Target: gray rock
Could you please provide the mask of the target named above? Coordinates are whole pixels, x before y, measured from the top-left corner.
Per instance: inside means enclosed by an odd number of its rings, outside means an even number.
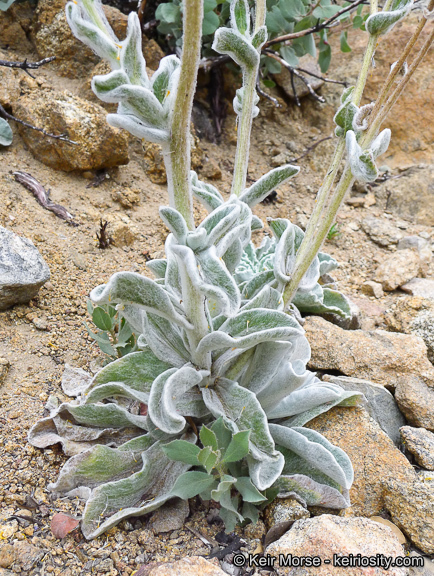
[[[379,554],[393,558],[403,555],[403,549],[398,539],[389,527],[365,518],[345,518],[325,514],[320,516],[295,522],[292,528],[277,541],[271,544],[266,550],[266,554],[276,558],[275,569],[278,575],[297,576],[336,576],[345,574],[347,576],[360,576],[364,574],[371,574],[377,576],[407,576],[408,568],[399,568],[391,566],[387,571],[385,567],[370,569],[358,567],[348,567],[342,568],[333,565],[334,555],[347,557],[351,554],[365,556],[375,556]],[[320,567],[310,568],[302,566],[293,566],[285,567],[278,564],[279,554],[290,555],[294,560],[298,557],[320,557],[321,563]],[[325,559],[331,562],[325,563]]]
[[[383,297],[384,295],[383,289],[381,284],[373,281],[367,281],[362,284],[361,289],[362,293],[363,293],[369,296],[373,296],[378,299],[379,298]]]
[[[37,249],[31,241],[16,234],[0,226],[0,310],[4,310],[16,304],[27,303],[36,295],[39,289],[50,277],[50,270]]]
[[[386,483],[388,489],[385,498],[385,505],[390,514],[394,523],[410,538],[414,545],[427,554],[434,554],[434,484],[418,482],[402,482],[394,480],[390,480]]]
[[[434,278],[421,278],[417,277],[419,278],[414,278],[409,282],[401,286],[401,289],[405,292],[410,294],[414,296],[418,296],[431,299],[434,299]]]
[[[4,383],[10,367],[10,362],[5,358],[0,357],[0,386]]]
[[[362,221],[362,228],[372,241],[382,246],[387,246],[397,244],[402,237],[402,233],[392,224],[388,221],[373,217],[368,217]]]
[[[430,361],[434,364],[434,307],[426,309],[422,309],[411,322],[410,327],[411,332],[421,337],[427,346],[427,354]]]
[[[177,498],[176,500],[173,500],[164,505],[155,512],[151,518],[150,526],[155,534],[160,533],[169,532],[180,529],[183,527],[184,522],[190,511],[188,502]]]
[[[366,409],[371,417],[378,423],[381,428],[392,440],[397,446],[400,442],[400,428],[405,425],[405,419],[401,413],[395,401],[393,396],[384,386],[360,379],[342,376],[331,376],[326,374],[322,377],[324,381],[336,384],[348,391],[354,390],[362,392],[367,400]]]
[[[423,276],[427,274],[429,265],[432,260],[432,250],[430,244],[427,239],[425,239],[419,236],[408,236],[401,239],[398,243],[398,250],[402,250],[411,249],[416,251],[419,255],[421,260]]]
[[[410,551],[410,557],[418,558],[422,560],[422,566],[409,567],[409,576],[434,576],[434,562],[427,557],[423,557],[415,551]]]
[[[413,428],[409,426],[403,426],[400,430],[401,436],[407,450],[414,455],[416,461],[419,465],[428,470],[434,471],[434,434],[431,432],[423,428]]]

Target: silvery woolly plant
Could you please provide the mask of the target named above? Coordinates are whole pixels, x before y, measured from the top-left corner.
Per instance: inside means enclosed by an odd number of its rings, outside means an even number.
[[[63,391],[76,399],[57,406],[54,398],[49,401],[50,415],[34,425],[29,434],[30,443],[41,448],[59,442],[71,457],[50,489],[55,493],[86,499],[82,528],[85,538],[94,538],[124,519],[149,513],[174,497],[186,498],[198,495],[218,502],[228,531],[241,521],[258,519],[258,508],[274,497],[296,496],[301,502],[336,508],[348,507],[353,473],[347,454],[304,424],[334,406],[355,406],[362,396],[321,381],[306,369],[311,350],[298,320],[297,308],[330,307],[345,316],[345,299],[317,283],[320,277],[337,265],[333,259],[313,248],[312,237],[285,219],[269,220],[272,235],[257,249],[251,241],[251,233],[263,226],[251,210],[277,186],[296,174],[299,168],[289,165],[276,168],[246,188],[250,130],[259,103],[255,88],[261,47],[267,38],[264,1],[257,0],[253,15],[246,0],[231,1],[231,27],[217,30],[213,50],[230,56],[243,70],[243,84],[233,101],[238,121],[238,140],[231,197],[226,200],[214,186],[203,182],[190,170],[189,123],[200,50],[202,0],[187,0],[184,4],[184,41],[181,62],[174,56],[165,57],[149,80],[141,48],[141,32],[136,14],[130,14],[126,40],[119,42],[107,23],[99,0],[77,0],[66,5],[67,19],[75,35],[112,64],[113,72],[93,78],[93,90],[103,101],[118,102],[118,113],[107,116],[110,124],[162,145],[167,169],[170,207],[161,207],[160,216],[170,231],[165,244],[166,258],[147,263],[156,280],[131,272],[119,272],[91,292],[91,300],[98,306],[115,306],[121,323],[123,317],[137,337],[137,350],[107,365],[91,379],[83,370],[66,369],[62,383]],[[338,153],[348,143],[347,173],[370,178],[375,169],[374,158],[385,149],[389,135],[373,133],[367,138],[371,125],[365,111],[359,112],[360,85],[345,93],[337,117]],[[203,203],[210,214],[195,228],[192,213],[192,197]],[[306,256],[297,286],[293,287],[294,274],[299,272],[299,255],[304,249]],[[386,10],[382,16],[393,26]],[[396,3],[392,7],[396,13],[402,4]],[[337,172],[335,155],[331,169]]]

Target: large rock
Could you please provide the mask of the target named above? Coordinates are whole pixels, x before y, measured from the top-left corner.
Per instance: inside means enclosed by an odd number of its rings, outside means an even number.
[[[402,482],[397,479],[388,481],[388,490],[385,501],[386,507],[391,515],[392,519],[411,540],[414,544],[424,552],[428,554],[434,554],[434,484],[423,482]]]
[[[398,332],[411,333],[421,337],[427,346],[427,354],[430,361],[434,364],[434,300],[418,297],[404,297],[395,300],[387,311],[385,318],[386,325],[390,330]]]
[[[366,331],[358,330],[350,331],[344,330],[318,317],[307,317],[304,326],[312,351],[309,367],[314,370],[333,371],[338,371],[344,375],[364,379],[394,389],[402,377],[409,375],[413,376],[420,375],[429,381],[434,381],[434,368],[428,359],[426,346],[422,339],[414,335],[392,333],[381,330]]]
[[[12,232],[0,226],[0,310],[4,310],[16,304],[25,303],[29,302],[37,293],[40,287],[50,279],[50,270],[37,249],[30,240],[18,236]]]
[[[405,284],[419,275],[423,275],[425,268],[419,253],[411,249],[399,250],[395,253],[387,257],[378,267],[375,273],[375,281],[381,283],[384,290],[388,291],[392,291]]]
[[[266,553],[276,559],[275,568],[278,575],[293,576],[404,576],[408,575],[408,568],[385,567],[352,567],[335,565],[339,558],[347,559],[351,556],[376,557],[379,553],[390,562],[398,556],[403,556],[403,549],[398,539],[389,527],[365,518],[342,518],[326,514],[310,519],[298,520],[288,532],[277,541],[273,543],[266,549]],[[320,557],[321,565],[316,568],[299,566],[285,567],[279,564],[279,555],[284,555],[296,563],[300,557],[309,558]]]
[[[32,3],[27,0],[19,3],[17,2],[10,6],[7,11],[0,11],[0,48],[6,48],[23,51],[30,51],[32,46],[28,38],[28,34],[32,19],[33,13]]]
[[[365,407],[370,416],[378,423],[381,428],[397,446],[401,441],[400,428],[405,425],[405,420],[400,411],[391,393],[381,385],[364,380],[342,376],[336,377],[337,376],[324,375],[323,380],[329,382],[336,384],[349,391],[355,390],[363,393],[367,401]]]
[[[199,556],[192,556],[194,557],[184,558],[175,562],[165,563],[148,571],[143,570],[142,574],[148,576],[205,576],[227,576],[226,572],[220,569],[220,567],[210,562]],[[140,576],[140,569],[136,574],[136,576]]]
[[[400,431],[402,439],[405,444],[407,450],[414,456],[417,463],[424,468],[428,470],[434,471],[434,434],[431,432],[423,428],[413,428],[409,426],[403,426]]]
[[[387,209],[398,216],[422,225],[434,226],[434,204],[433,200],[434,190],[434,165],[422,165],[410,168],[403,173],[396,179],[391,179],[379,185],[375,192],[377,198],[387,205]],[[396,142],[397,139],[394,134],[392,141]]]
[[[415,278],[409,282],[401,287],[402,290],[414,296],[419,296],[425,298],[434,299],[434,278]]]
[[[389,221],[369,216],[362,221],[362,227],[371,240],[381,246],[386,247],[392,245],[396,245],[403,236],[403,233],[390,222]]]
[[[417,427],[424,427],[434,432],[434,381],[431,379],[424,379],[416,375],[408,375],[400,378],[395,391],[395,398],[401,411],[407,419],[409,423]]]
[[[19,84],[20,78],[20,73],[18,70],[5,67],[0,67],[0,105],[6,108],[11,108],[12,104],[20,95],[20,88]],[[0,51],[0,59],[8,60],[7,53]],[[0,36],[1,38],[1,31]]]
[[[67,92],[44,91],[32,93],[19,99],[13,106],[13,113],[23,120],[54,134],[65,134],[74,144],[47,137],[38,132],[19,125],[21,135],[34,156],[43,163],[55,169],[67,171],[78,170],[93,170],[117,166],[128,163],[128,137],[126,132],[112,128],[106,123],[106,111],[98,105],[90,103]]]
[[[410,463],[379,426],[368,414],[363,408],[350,408],[336,407],[331,410],[317,417],[310,422],[306,426],[322,434],[332,443],[345,451],[352,463],[354,470],[354,481],[350,492],[351,510],[355,515],[370,516],[377,515],[384,506],[384,498],[387,491],[386,485],[387,479],[395,479],[399,481],[415,481],[416,475]]]

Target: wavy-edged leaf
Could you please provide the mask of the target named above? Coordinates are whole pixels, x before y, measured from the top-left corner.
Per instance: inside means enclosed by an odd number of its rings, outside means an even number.
[[[153,511],[173,496],[171,491],[178,477],[189,468],[189,465],[169,460],[161,448],[161,444],[157,442],[142,454],[143,465],[141,470],[126,478],[113,482],[107,483],[94,489],[85,507],[82,523],[82,532],[87,539],[95,538],[117,524],[123,519],[131,517],[136,517]]]
[[[288,354],[292,346],[291,342],[265,342],[256,346],[253,357],[250,361],[247,369],[243,374],[239,384],[247,388],[258,395],[262,390],[266,389],[270,382],[274,377],[279,368],[281,362]]]
[[[274,486],[279,489],[278,497],[282,498],[295,497],[298,499],[302,499],[305,505],[318,506],[323,506],[335,509],[342,509],[350,506],[349,491],[345,489],[340,490],[327,484],[317,481],[310,477],[302,474],[294,474],[292,475],[282,475],[277,481]]]
[[[344,295],[337,291],[329,288],[323,288],[318,285],[311,292],[301,293],[297,293],[293,300],[294,305],[304,314],[320,314],[332,313],[346,319],[353,317],[349,300]]]
[[[163,103],[168,95],[170,80],[172,76],[179,67],[180,65],[180,61],[178,57],[174,55],[170,55],[161,59],[158,69],[153,75],[151,81],[153,91],[160,103]]]
[[[297,321],[282,312],[265,309],[257,309],[253,310],[247,310],[224,322],[218,331],[206,335],[200,342],[198,348],[201,352],[217,350],[222,348],[233,347],[245,349],[256,345],[262,342],[278,340],[288,341],[304,333]]]
[[[349,489],[352,484],[354,476],[353,469],[350,460],[343,450],[332,444],[320,434],[316,431],[301,427],[289,428],[275,424],[269,424],[270,432],[276,444],[285,448],[305,460],[308,466],[319,471],[324,474],[344,488]],[[285,458],[285,466],[283,470],[283,474],[289,474],[287,458]]]
[[[146,124],[130,114],[122,113],[124,114],[118,112],[117,114],[108,114],[106,118],[109,125],[115,128],[128,130],[127,131],[136,137],[146,139],[147,141],[163,145],[167,144],[170,138],[170,133],[168,129],[159,129],[150,127]]]
[[[126,303],[138,306],[146,311],[176,323],[186,328],[192,328],[188,321],[174,309],[173,305],[166,291],[153,281],[141,275],[131,272],[121,272],[113,274],[107,284],[99,286],[92,290],[90,297],[93,302],[100,304]]]
[[[184,244],[188,233],[188,228],[184,218],[178,211],[173,208],[169,207],[161,206],[159,210],[160,217],[169,229],[174,235],[176,239],[179,244]]]
[[[300,167],[293,166],[288,164],[274,169],[263,176],[249,188],[242,193],[239,199],[251,207],[262,201],[277,187],[282,184],[295,175],[300,171]]]
[[[170,369],[157,377],[152,386],[149,399],[148,410],[149,415],[155,425],[161,430],[169,434],[176,434],[181,432],[184,428],[186,423],[185,418],[178,413],[176,406],[177,401],[189,390],[200,383],[209,373],[205,371],[199,371],[192,367],[187,366],[177,369]]]
[[[339,265],[337,261],[330,255],[325,253],[319,252],[318,257],[320,264],[320,276],[327,274],[336,269]]]
[[[368,17],[365,23],[365,27],[371,35],[383,35],[389,32],[397,22],[406,16],[410,11],[413,5],[413,0],[395,0],[392,4],[391,9],[387,11],[382,11]]]
[[[93,79],[93,89],[100,99],[106,102],[117,103],[122,103],[123,106],[122,111],[134,116],[147,127],[161,130],[167,128],[167,121],[163,112],[162,106],[150,89],[141,86],[125,84],[115,87],[111,91],[101,92],[99,89],[99,84]]]
[[[148,345],[156,356],[162,361],[167,361],[171,367],[181,367],[190,360],[190,354],[180,331],[177,326],[167,320],[152,314],[146,314],[145,323],[145,330],[143,337]]]
[[[199,180],[195,171],[191,171],[191,182],[193,195],[202,203],[209,212],[211,212],[216,209],[224,203],[224,199],[218,190],[213,186],[211,184],[205,183]]]
[[[154,259],[146,262],[146,267],[151,270],[151,271],[157,279],[164,279],[166,274],[167,268],[167,259]]]

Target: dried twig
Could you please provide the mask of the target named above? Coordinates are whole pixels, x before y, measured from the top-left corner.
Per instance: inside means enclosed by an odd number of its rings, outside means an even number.
[[[31,73],[30,75],[29,69],[36,69],[55,60],[55,56],[51,56],[53,57],[48,57],[37,62],[28,62],[27,58],[22,62],[0,60],[0,66],[21,69],[25,71],[30,77],[35,78]]]
[[[98,187],[106,180],[107,176],[107,170],[105,169],[100,169],[102,170],[98,170],[95,176],[90,183],[86,185],[86,189],[88,189],[94,187]]]
[[[10,114],[0,105],[0,117],[4,117],[5,119],[12,120],[21,124],[26,127],[40,132],[46,136],[51,138],[56,139],[72,144],[76,145],[78,143],[68,139],[64,134],[59,135],[55,135],[47,132],[44,129],[36,127]]]
[[[34,177],[27,173],[18,171],[13,173],[16,181],[20,183],[30,191],[31,191],[40,205],[44,208],[54,213],[58,217],[66,221],[73,226],[79,226],[73,219],[73,216],[61,205],[53,203],[50,199],[50,191],[45,189]]]
[[[107,232],[108,221],[103,222],[101,217],[100,222],[100,231],[96,233],[97,238],[99,242],[98,248],[103,249],[107,249],[110,245],[114,245],[114,241],[109,235]]]
[[[138,12],[138,16],[141,26],[143,26],[143,22],[146,8],[147,2],[147,0],[139,0]]]
[[[274,104],[276,108],[280,108],[281,106],[277,99],[273,97],[264,91],[260,86],[259,74],[258,76],[256,85],[256,89],[259,94],[265,98],[269,100]]]

